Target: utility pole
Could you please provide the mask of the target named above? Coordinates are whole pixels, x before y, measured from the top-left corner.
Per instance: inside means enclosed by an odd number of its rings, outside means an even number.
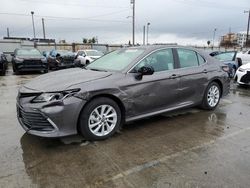
[[[7,35],[8,39],[10,36],[9,32],[9,28],[7,28]]]
[[[148,21],[147,26],[147,46],[149,43],[148,44],[148,39],[149,27],[150,23]]]
[[[244,11],[244,13],[248,13],[249,14],[248,18],[247,29],[247,34],[246,41],[246,45],[248,45],[249,35],[249,26],[250,22],[249,24],[250,20],[250,10],[246,11]]]
[[[32,20],[33,30],[33,36],[35,40],[36,37],[35,31],[34,18],[34,11],[31,11]]]
[[[132,24],[132,44],[134,47],[135,43],[135,0],[131,0],[131,3],[133,7],[133,12],[132,21],[133,19]]]
[[[143,27],[143,45],[145,45],[145,24]]]
[[[45,28],[44,22],[44,18],[42,18],[42,22],[43,34],[43,38],[46,39]]]
[[[217,28],[214,29],[213,38],[213,48],[214,46],[215,36],[217,29]]]

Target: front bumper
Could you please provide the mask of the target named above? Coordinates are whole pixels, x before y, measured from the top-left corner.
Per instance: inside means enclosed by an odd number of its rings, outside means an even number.
[[[250,85],[250,71],[247,71],[243,72],[237,71],[235,75],[235,79],[237,82],[237,83],[241,84]]]
[[[30,64],[16,63],[16,69],[19,71],[41,71],[48,70],[48,66],[47,62],[46,64]]]
[[[26,98],[20,98],[17,102],[17,118],[24,130],[30,134],[43,137],[60,137],[77,134],[77,128],[78,118],[80,114],[82,108],[87,101],[74,97],[70,97],[61,102],[52,103],[48,104],[40,103],[30,103],[29,101],[35,97],[28,97]]]

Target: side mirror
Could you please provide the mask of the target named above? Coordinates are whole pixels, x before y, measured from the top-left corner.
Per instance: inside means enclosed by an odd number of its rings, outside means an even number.
[[[151,75],[155,72],[154,71],[153,67],[149,66],[145,67],[147,66],[142,66],[144,67],[139,68],[137,72],[139,74],[136,75],[136,79],[143,79],[141,78],[145,75]]]
[[[151,75],[155,72],[154,71],[153,67],[149,66],[145,67],[147,66],[144,66],[138,69],[138,73],[142,74],[143,75]]]

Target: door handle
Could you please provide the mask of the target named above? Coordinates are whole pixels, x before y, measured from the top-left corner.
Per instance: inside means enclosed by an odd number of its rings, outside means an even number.
[[[205,69],[204,68],[203,73],[207,74],[205,73],[208,73],[207,69]]]
[[[174,74],[170,76],[170,79],[175,79],[179,77],[179,75]]]

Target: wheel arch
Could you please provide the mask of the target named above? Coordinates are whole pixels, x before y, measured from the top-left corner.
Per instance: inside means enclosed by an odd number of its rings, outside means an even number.
[[[223,96],[223,91],[224,93],[223,89],[223,85],[221,80],[217,78],[216,78],[212,80],[211,80],[208,85],[213,82],[217,83],[219,86],[221,90],[220,98],[221,97]]]
[[[121,111],[121,117],[122,117],[121,121],[121,125],[125,122],[125,118],[126,110],[124,105],[120,99],[116,96],[111,94],[98,94],[93,96],[89,99],[88,100],[88,101],[82,108],[79,114],[77,122],[77,132],[80,133],[79,128],[79,120],[82,112],[87,104],[94,100],[94,99],[103,97],[108,98],[112,100],[117,103],[117,104],[119,107]]]

